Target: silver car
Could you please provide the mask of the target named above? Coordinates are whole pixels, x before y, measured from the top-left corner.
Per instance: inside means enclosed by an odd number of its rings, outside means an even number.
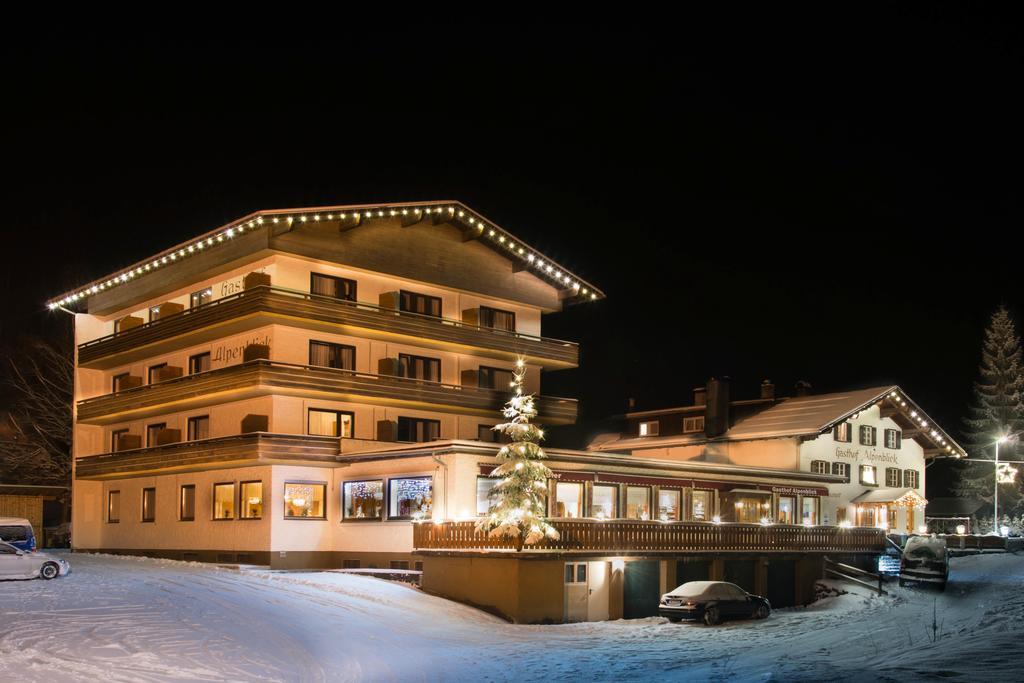
[[[0,542],[0,579],[23,579],[42,578],[47,580],[66,575],[70,572],[70,564],[62,558],[40,552],[29,552],[23,551],[6,542]]]

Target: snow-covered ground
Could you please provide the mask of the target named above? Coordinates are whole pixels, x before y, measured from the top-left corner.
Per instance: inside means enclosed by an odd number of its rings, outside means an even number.
[[[368,577],[335,573],[241,572],[190,563],[106,556],[70,555],[73,574],[60,580],[0,582],[0,681],[123,680],[541,680],[727,679],[748,680],[1019,680],[1019,651],[1024,638],[1024,556],[990,555],[954,559],[947,593],[891,586],[891,597],[876,597],[861,589],[802,608],[778,610],[766,621],[733,622],[713,628],[692,624],[671,624],[662,619],[548,626],[513,626],[479,611],[424,594],[411,587]],[[938,621],[938,639],[932,640],[933,608]]]

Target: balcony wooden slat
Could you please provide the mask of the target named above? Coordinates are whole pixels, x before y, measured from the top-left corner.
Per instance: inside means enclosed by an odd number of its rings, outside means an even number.
[[[885,531],[873,528],[812,527],[779,525],[714,524],[707,522],[669,522],[626,520],[551,520],[551,524],[559,531],[561,538],[522,548],[525,553],[536,551],[657,553],[704,552],[739,552],[770,553],[797,552],[826,553],[882,553],[885,548]],[[418,523],[414,529],[414,548],[421,550],[472,550],[479,551],[516,549],[516,543],[507,537],[493,538],[476,530],[474,522]]]
[[[482,415],[496,413],[509,397],[508,392],[383,375],[376,375],[336,369],[274,362],[261,359],[79,401],[77,408],[78,422],[102,424],[144,416],[169,403],[193,407],[224,402],[224,392],[246,391],[252,394],[282,393],[316,395],[328,394],[346,398],[404,405],[429,405],[446,412],[475,412]],[[574,423],[577,413],[576,400],[541,396],[536,400],[541,421],[551,424]]]
[[[504,358],[524,357],[531,363],[561,367],[578,366],[578,345],[570,342],[477,326],[459,321],[388,309],[368,303],[347,301],[271,286],[259,286],[128,330],[84,343],[78,346],[78,363],[84,367],[112,366],[112,358],[248,316],[263,314],[295,321],[302,320],[336,326],[356,334],[376,332],[403,336],[413,340],[434,341],[460,348],[468,347],[493,352]]]
[[[333,437],[260,433],[214,438],[75,458],[75,473],[77,479],[99,479],[148,475],[160,471],[192,471],[213,467],[221,467],[227,462],[255,465],[284,461],[331,465],[337,464],[341,440]]]

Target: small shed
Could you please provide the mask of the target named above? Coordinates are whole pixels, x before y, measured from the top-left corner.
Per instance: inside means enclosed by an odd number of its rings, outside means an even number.
[[[13,484],[0,484],[0,517],[11,517],[28,519],[32,525],[40,547],[48,546],[44,533],[45,526],[56,526],[63,522],[62,514],[57,515],[58,519],[54,519],[53,509],[59,506],[53,505],[66,498],[69,488],[64,486],[48,486]],[[51,510],[50,515],[45,514],[47,507]]]

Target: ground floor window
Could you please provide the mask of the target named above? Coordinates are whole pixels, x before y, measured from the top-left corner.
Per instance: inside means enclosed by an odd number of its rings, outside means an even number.
[[[388,517],[394,519],[418,519],[430,516],[432,508],[432,477],[412,477],[412,478],[389,479],[389,504]]]
[[[752,492],[731,492],[723,496],[723,516],[729,514],[733,515],[732,521],[743,523],[759,523],[766,518],[771,519],[771,494]]]
[[[566,518],[578,518],[582,516],[583,498],[583,484],[572,482],[558,482],[556,485],[556,499],[554,516]]]
[[[156,488],[144,488],[142,492],[142,513],[141,522],[155,522],[156,492]]]
[[[566,584],[583,584],[587,583],[587,562],[579,563],[566,563],[564,576]]]
[[[658,493],[658,519],[665,521],[677,521],[681,519],[681,509],[682,491],[674,489],[660,489]]]
[[[490,494],[495,485],[498,483],[498,479],[482,476],[477,476],[477,516],[484,516],[489,514],[491,505]]]
[[[865,485],[876,486],[878,482],[877,483],[876,467],[872,465],[860,465],[860,484]]]
[[[801,520],[804,525],[816,525],[819,523],[820,507],[820,499],[815,496],[804,496],[802,499],[802,505]]]
[[[248,481],[240,483],[240,519],[258,519],[262,517],[263,507],[262,481]]]
[[[783,524],[796,524],[796,498],[791,496],[780,496],[778,500],[778,523]]]
[[[326,483],[314,482],[286,482],[284,489],[284,515],[286,519],[326,519],[326,510],[325,506],[326,494]]]
[[[695,489],[691,492],[690,511],[690,519],[696,521],[706,521],[712,518],[712,491]]]
[[[650,520],[650,487],[626,486],[626,519],[633,519]]]
[[[372,480],[370,481],[357,481],[345,482],[343,486],[343,515],[345,519],[378,520],[382,518],[383,510],[383,480]]]
[[[594,484],[592,491],[592,495],[591,516],[600,519],[612,519],[616,517],[617,513],[617,508],[618,486],[612,485],[606,485]]]
[[[195,517],[195,485],[182,485],[180,489],[179,506],[179,517],[180,521],[194,521]]]
[[[108,491],[107,519],[108,523],[118,523],[120,519],[120,491]]]
[[[218,483],[214,484],[213,499],[213,517],[215,520],[234,519],[235,492],[235,487],[234,483]]]

